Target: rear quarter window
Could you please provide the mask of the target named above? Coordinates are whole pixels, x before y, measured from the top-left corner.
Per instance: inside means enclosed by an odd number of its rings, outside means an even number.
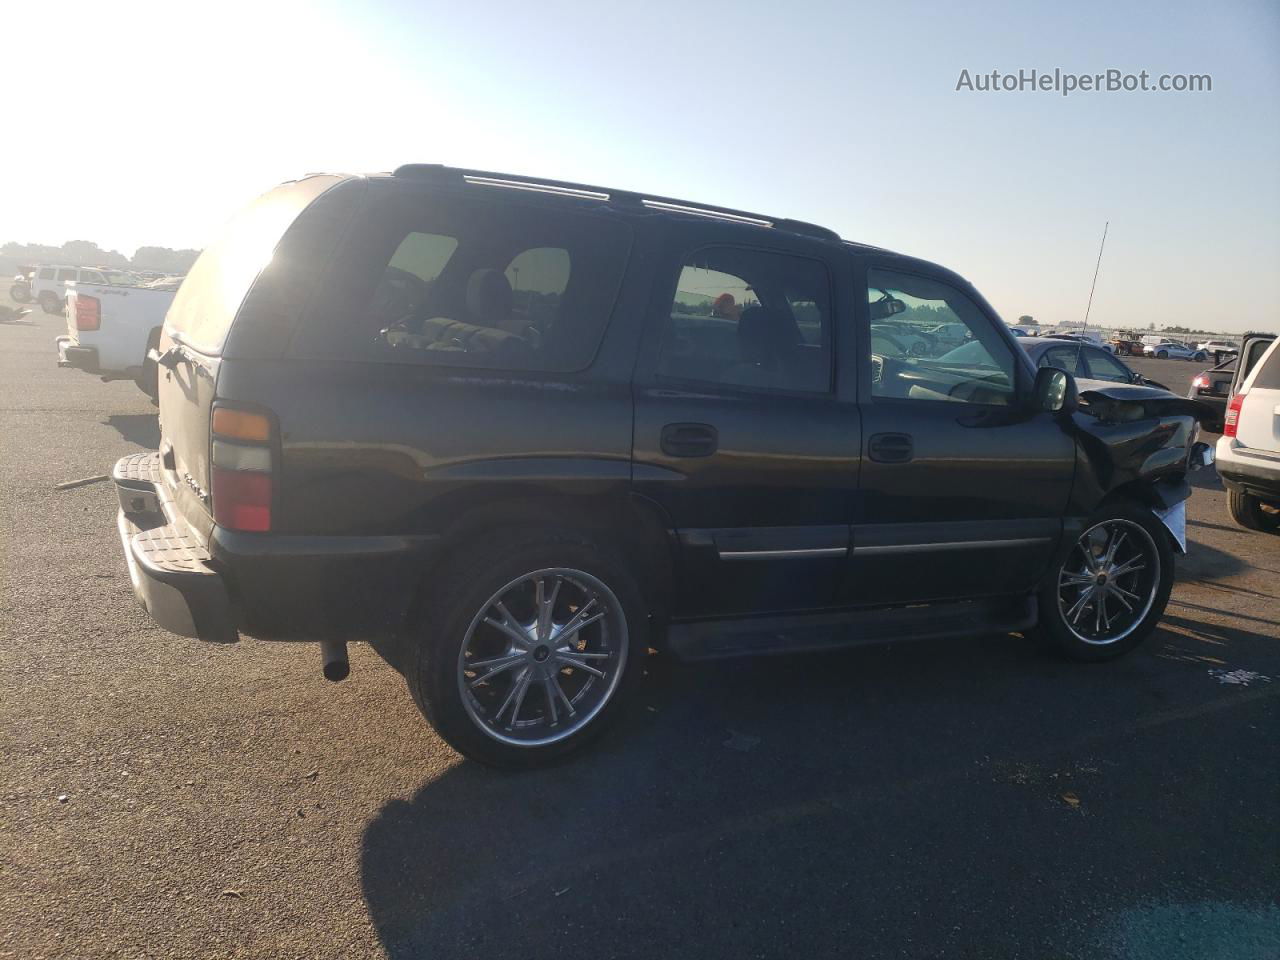
[[[354,219],[340,249],[325,288],[293,335],[290,356],[383,363],[556,372],[583,370],[593,360],[614,305],[632,243],[630,226],[609,214],[487,196],[428,191],[391,182],[372,184],[367,205]]]
[[[265,194],[227,223],[214,241],[201,254],[181,285],[166,316],[166,329],[182,334],[183,341],[204,353],[219,353],[238,310],[259,274],[271,261],[278,242],[299,214],[321,194],[340,181],[338,177],[310,177],[303,180],[284,184]]]

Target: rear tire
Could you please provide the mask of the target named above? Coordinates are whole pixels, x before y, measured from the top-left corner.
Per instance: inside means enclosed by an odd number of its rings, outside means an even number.
[[[20,284],[15,284],[11,286],[9,293],[12,300],[19,303],[26,303],[30,301],[30,291],[27,286]]]
[[[1169,355],[1167,351],[1159,351],[1156,355],[1158,359],[1168,359]]]
[[[1202,351],[1195,353],[1193,358],[1195,362],[1202,363],[1207,362],[1207,355]]]
[[[41,307],[45,313],[55,315],[63,313],[63,302],[57,295],[46,290],[39,295],[39,302]]]
[[[1228,505],[1232,518],[1241,526],[1254,531],[1274,533],[1280,531],[1280,512],[1271,513],[1263,509],[1263,502],[1257,497],[1242,491],[1228,490]]]
[[[517,539],[490,536],[446,563],[439,579],[431,586],[406,678],[416,703],[432,727],[460,753],[479,762],[504,769],[526,769],[546,765],[582,747],[599,735],[624,707],[642,675],[647,648],[647,619],[639,588],[623,562],[610,551],[569,532],[529,530]],[[585,610],[587,623],[574,631],[572,623]]]
[[[1167,605],[1174,578],[1174,556],[1168,532],[1149,510],[1126,500],[1103,505],[1086,523],[1084,532],[1072,546],[1038,596],[1040,616],[1038,631],[1054,642],[1063,655],[1076,661],[1095,662],[1117,658],[1137,648],[1154,630]]]

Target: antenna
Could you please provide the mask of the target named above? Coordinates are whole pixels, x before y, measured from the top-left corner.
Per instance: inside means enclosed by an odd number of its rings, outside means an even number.
[[[1078,371],[1084,342],[1087,332],[1089,318],[1093,298],[1109,225],[1109,220],[1104,223],[1104,230],[1095,267],[1095,271],[1091,285],[1089,296],[1077,351],[1076,366]]]

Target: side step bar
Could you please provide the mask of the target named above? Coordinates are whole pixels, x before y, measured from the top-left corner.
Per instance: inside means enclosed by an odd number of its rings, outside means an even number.
[[[683,661],[842,649],[854,646],[903,640],[932,639],[1010,632],[1028,629],[1039,620],[1034,596],[878,608],[803,616],[767,617],[673,623],[667,629],[668,647]]]

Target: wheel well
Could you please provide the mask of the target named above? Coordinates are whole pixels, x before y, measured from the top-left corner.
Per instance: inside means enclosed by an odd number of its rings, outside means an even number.
[[[675,560],[674,543],[666,517],[655,503],[639,496],[575,497],[552,494],[529,494],[496,499],[463,511],[444,528],[436,558],[422,573],[429,580],[436,568],[479,539],[496,534],[507,540],[516,531],[543,530],[574,534],[615,552],[636,579],[647,608],[655,618],[665,618],[672,587],[672,572]],[[411,619],[420,612],[424,591],[419,591],[409,615]]]

